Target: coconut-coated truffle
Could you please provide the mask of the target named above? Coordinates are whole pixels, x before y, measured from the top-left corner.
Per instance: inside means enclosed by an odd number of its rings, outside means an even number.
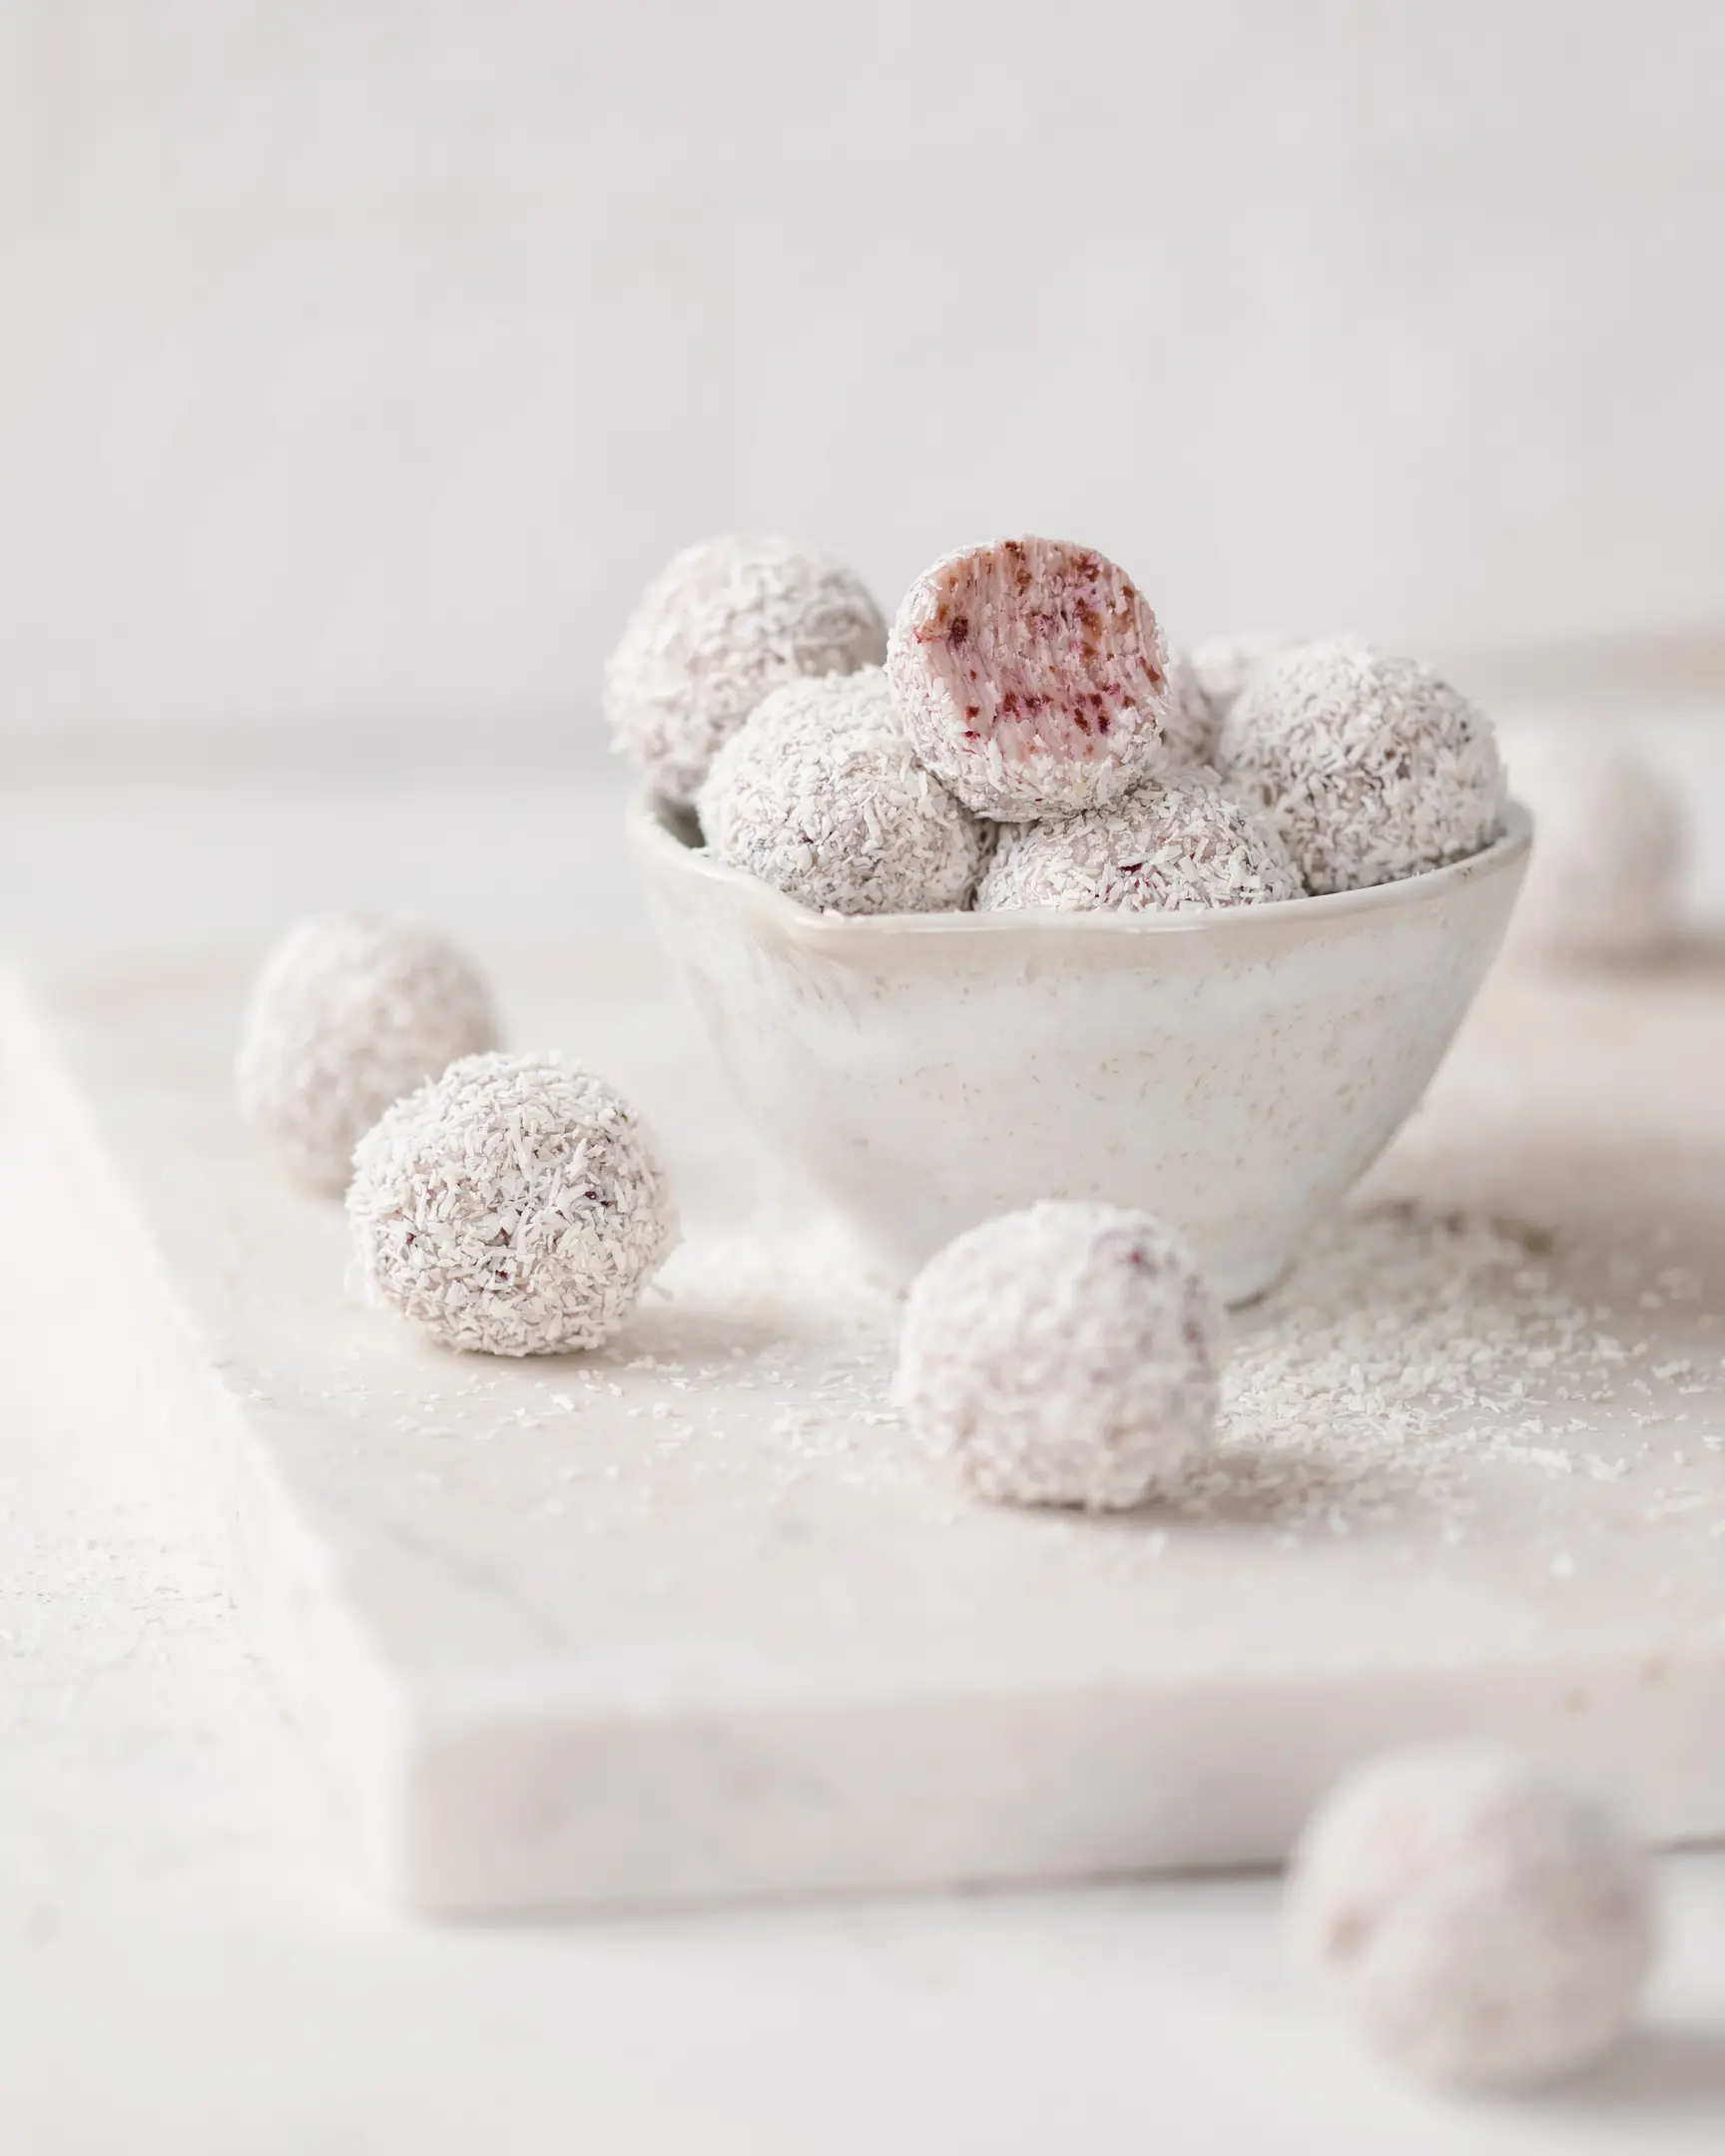
[[[1220,1322],[1215,1304],[1180,1242],[1150,1216],[1105,1204],[1045,1201],[963,1232],[932,1259],[910,1286],[899,1346],[895,1396],[912,1429],[935,1453],[953,1458],[965,1482],[986,1499],[1104,1509],[1134,1506],[1167,1487],[1211,1438],[1218,1406]]]
[[[1193,648],[1188,657],[1192,673],[1208,707],[1212,728],[1219,728],[1253,674],[1304,640],[1255,632],[1209,639]]]
[[[497,1045],[497,1023],[487,984],[470,960],[440,932],[415,922],[340,914],[307,917],[295,923],[268,955],[256,979],[243,1019],[235,1074],[244,1122],[273,1149],[294,1179],[311,1188],[338,1194],[347,1186],[354,1144],[390,1104],[456,1059]]]
[[[984,847],[983,826],[930,777],[910,753],[883,671],[871,667],[848,676],[793,682],[773,691],[719,754],[697,801],[703,835],[717,857],[816,908],[861,915],[965,908],[971,900]]]
[[[1508,935],[1508,947],[1522,957],[1559,964],[1630,964],[1656,958],[1673,945],[1680,929],[1687,840],[1684,807],[1675,790],[1615,731],[1590,722],[1526,722],[1504,732],[1503,743],[1511,788],[1533,812],[1537,834]]]
[[[1191,653],[1174,647],[1168,655],[1166,705],[1164,710],[1161,767],[1172,772],[1213,765],[1218,722]]]
[[[1155,616],[1123,571],[1090,548],[1029,536],[961,549],[936,563],[911,585],[891,625],[886,664],[911,748],[930,772],[976,813],[1008,821],[1074,812],[1122,796],[1154,766],[1162,745],[1167,698],[1167,653]]]
[[[1416,661],[1381,656],[1346,640],[1299,646],[1254,672],[1221,726],[1217,762],[1229,789],[1265,811],[1289,847],[1311,892],[1333,892],[1397,880],[1476,853],[1500,834],[1506,786],[1490,723],[1466,699]]]
[[[781,539],[725,535],[678,553],[643,592],[605,669],[604,702],[616,745],[632,758],[661,796],[684,807],[692,804],[718,750],[773,688],[800,677],[845,674],[883,661],[886,631],[881,611],[854,572],[843,563]]]
[[[1602,1809],[1513,1756],[1478,1747],[1453,1744],[1391,1754],[1348,1776],[1319,1809],[1294,1857],[1287,1915],[1295,1953],[1374,2047],[1421,2080],[1458,2087],[1510,2087],[1544,2081],[1584,2067],[1611,2046],[1633,2014],[1650,1963],[1653,1933],[1649,1877],[1644,1859]]]
[[[1252,904],[1300,896],[1304,890],[1298,870],[1278,835],[1265,819],[1227,797],[1209,771],[1194,770],[1147,782],[1118,803],[1055,821],[1003,826],[976,897],[977,910],[1029,909],[1146,911],[1200,909]]]
[[[614,1335],[677,1242],[676,1208],[655,1144],[633,1108],[604,1080],[551,1056],[492,1054],[466,1058],[389,1110],[357,1147],[347,1204],[357,1266],[371,1300],[391,1306],[452,1348],[516,1356],[597,1348]]]

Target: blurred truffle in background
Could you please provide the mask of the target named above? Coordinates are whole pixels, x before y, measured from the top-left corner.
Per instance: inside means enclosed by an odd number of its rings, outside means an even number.
[[[1596,721],[1539,719],[1507,725],[1501,738],[1511,791],[1534,814],[1536,836],[1525,883],[1510,926],[1505,950],[1522,962],[1559,966],[1632,965],[1653,961],[1673,948],[1681,932],[1688,849],[1687,818],[1678,794],[1620,729]]]

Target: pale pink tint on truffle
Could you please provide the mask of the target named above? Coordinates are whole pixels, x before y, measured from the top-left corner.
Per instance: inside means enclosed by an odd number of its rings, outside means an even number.
[[[974,811],[1010,821],[1067,813],[1120,798],[1144,776],[1161,743],[1168,690],[1166,649],[1154,614],[1122,570],[1090,548],[1029,536],[962,550],[939,561],[914,584],[897,612],[889,640],[887,670],[912,747],[927,769]]]

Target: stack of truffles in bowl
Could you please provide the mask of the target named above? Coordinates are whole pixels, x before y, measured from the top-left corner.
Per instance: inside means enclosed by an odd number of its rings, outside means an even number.
[[[1225,1301],[1258,1295],[1288,1267],[1311,1224],[1362,1172],[1418,1100],[1497,947],[1523,867],[1529,827],[1510,804],[1489,722],[1427,668],[1343,640],[1170,651],[1153,611],[1123,571],[1091,548],[1029,536],[956,551],[915,580],[889,626],[851,571],[780,542],[717,541],[680,555],[644,596],[607,671],[610,720],[649,783],[631,825],[660,931],[746,1104],[889,1267],[905,1276],[963,1227],[1041,1198],[1103,1200],[1151,1211],[1186,1235]]]

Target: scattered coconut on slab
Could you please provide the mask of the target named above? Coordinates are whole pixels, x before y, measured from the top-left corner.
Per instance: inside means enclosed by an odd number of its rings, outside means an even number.
[[[884,673],[872,667],[847,676],[790,683],[772,692],[719,754],[697,801],[703,835],[717,857],[814,907],[849,915],[964,909],[972,897],[985,843],[983,826],[927,773],[910,752]]]
[[[300,919],[270,952],[256,980],[243,1019],[235,1073],[241,1112],[247,1126],[268,1143],[298,1182],[336,1195],[346,1187],[355,1143],[389,1105],[458,1058],[496,1046],[497,1023],[487,984],[472,962],[439,931],[417,923],[335,913]]]
[[[1684,807],[1676,792],[1621,733],[1594,723],[1555,720],[1517,724],[1502,737],[1511,788],[1534,814],[1537,835],[1508,935],[1508,949],[1528,958],[1562,964],[1631,964],[1657,958],[1675,943],[1680,929],[1687,844]]]
[[[1123,571],[1092,549],[1029,536],[960,550],[936,563],[911,586],[891,626],[886,664],[911,747],[928,770],[973,811],[1007,821],[1070,813],[1120,797],[1152,768],[1162,743],[1168,691],[1166,650],[1155,616]]]
[[[1318,894],[1379,884],[1461,859],[1487,846],[1500,832],[1507,790],[1490,723],[1467,700],[1416,661],[1378,656],[1357,643],[1344,640],[1300,646],[1254,672],[1221,726],[1218,765],[1229,788],[1263,810],[1286,841],[1310,890]]]
[[[886,631],[880,610],[855,573],[841,562],[781,539],[722,536],[680,551],[643,592],[605,669],[604,703],[616,744],[634,760],[660,795],[681,807],[692,804],[718,750],[773,688],[798,677],[841,675],[883,661]]]
[[[1422,2080],[1456,2087],[1511,2087],[1549,2080],[1592,2063],[1619,2037],[1632,2017],[1649,1967],[1654,1935],[1646,1861],[1603,1810],[1510,1754],[1456,1744],[1412,1750],[1376,1760],[1345,1780],[1318,1810],[1296,1855],[1289,1883],[1288,1919],[1295,1953],[1377,2050]]]
[[[611,1085],[555,1057],[490,1055],[465,1058],[387,1112],[358,1145],[347,1203],[358,1267],[368,1292],[452,1347],[514,1356],[597,1348],[614,1335],[678,1240],[674,1203],[656,1146],[636,1114]]]
[[[1264,818],[1225,796],[1212,772],[1196,770],[1146,783],[1117,803],[1054,821],[1004,826],[976,896],[977,910],[1029,909],[1146,911],[1203,909],[1252,904],[1302,895],[1299,871],[1277,833]]]
[[[896,1397],[912,1428],[937,1454],[950,1456],[975,1492],[990,1499],[1104,1509],[1135,1506],[1168,1487],[1210,1440],[1217,1412],[1220,1322],[1215,1305],[1182,1245],[1152,1217],[1107,1205],[1049,1201],[992,1220],[957,1237],[922,1270],[910,1287],[899,1347]]]

